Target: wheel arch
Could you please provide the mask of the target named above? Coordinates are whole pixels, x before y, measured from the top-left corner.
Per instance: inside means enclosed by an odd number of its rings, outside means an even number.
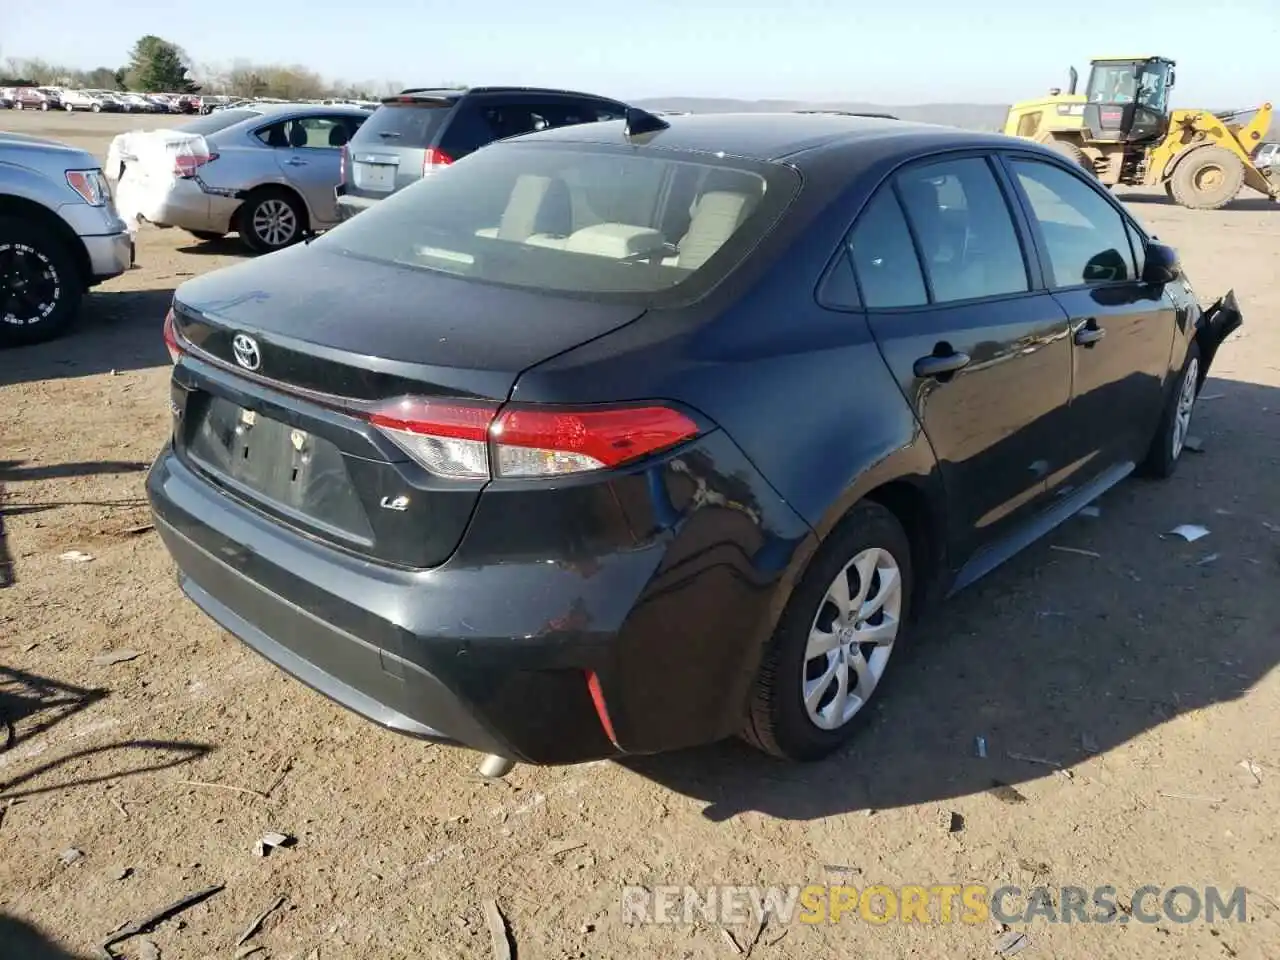
[[[61,217],[38,202],[9,194],[1,194],[0,199],[0,217],[10,216],[39,225],[57,237],[71,251],[78,270],[81,284],[86,291],[92,280],[92,268],[87,249],[81,239]]]
[[[242,202],[231,217],[233,224],[240,215],[245,204],[255,197],[264,193],[278,191],[289,194],[295,201],[303,213],[306,221],[301,227],[304,232],[311,230],[311,225],[314,220],[313,214],[304,196],[289,183],[281,181],[267,181],[237,192],[234,197]]]

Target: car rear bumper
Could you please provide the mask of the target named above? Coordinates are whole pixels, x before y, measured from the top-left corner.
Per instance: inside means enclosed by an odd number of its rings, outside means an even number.
[[[505,540],[513,546],[507,563],[482,563],[467,555],[468,540],[490,543],[512,522],[511,508],[482,497],[468,535],[448,564],[428,570],[403,570],[370,563],[296,534],[221,492],[166,448],[149,472],[147,487],[159,533],[178,566],[181,588],[207,615],[277,666],[351,710],[392,730],[540,764],[571,763],[629,753],[649,753],[718,740],[737,732],[763,644],[776,617],[777,588],[797,548],[813,535],[757,476],[727,437],[717,434],[698,441],[686,462],[733,461],[739,485],[750,470],[752,489],[771,499],[754,507],[754,519],[740,510],[685,502],[683,511],[659,491],[654,501],[666,501],[668,529],[586,557],[568,549],[531,554],[519,549],[520,531]],[[669,464],[627,479],[607,494],[622,507],[630,494],[632,519],[649,508],[640,503]]]
[[[336,197],[336,206],[339,223],[345,221],[377,204],[381,198],[367,198],[338,193]]]

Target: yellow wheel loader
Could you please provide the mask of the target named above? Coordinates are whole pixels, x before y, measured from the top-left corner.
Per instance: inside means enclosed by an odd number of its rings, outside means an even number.
[[[1175,61],[1159,56],[1093,59],[1084,93],[1077,94],[1078,73],[1071,67],[1068,92],[1054,88],[1048,97],[1012,105],[1003,133],[1044,143],[1094,173],[1106,186],[1163,186],[1170,197],[1183,206],[1194,209],[1217,209],[1232,201],[1245,185],[1273,200],[1280,200],[1280,168],[1260,169],[1253,160],[1271,123],[1272,105],[1222,113],[1191,109],[1169,110],[1168,98],[1175,81]]]

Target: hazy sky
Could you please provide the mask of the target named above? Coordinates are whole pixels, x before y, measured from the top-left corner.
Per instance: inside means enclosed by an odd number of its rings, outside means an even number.
[[[918,0],[914,4],[847,0],[635,0],[623,4],[599,0],[306,0],[120,0],[96,4],[78,0],[9,0],[0,23],[0,57],[38,57],[80,68],[122,64],[134,39],[153,32],[184,47],[197,64],[247,60],[301,63],[329,77],[357,81],[508,83],[566,86],[624,98],[677,95],[872,101],[889,104],[932,102],[1003,102],[1035,95],[1064,82],[1068,65],[1085,71],[1090,56],[1163,54],[1178,60],[1177,105],[1213,107],[1255,105],[1269,99],[1280,104],[1280,0],[1172,0],[1094,4],[1028,3],[1017,0]]]

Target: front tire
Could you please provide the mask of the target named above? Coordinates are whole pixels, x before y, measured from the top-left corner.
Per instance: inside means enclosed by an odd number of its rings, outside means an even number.
[[[1243,163],[1237,155],[1225,148],[1214,146],[1202,146],[1192,150],[1177,164],[1169,181],[1171,194],[1178,203],[1186,208],[1204,210],[1219,209],[1234,199],[1243,187],[1245,174]]]
[[[1201,356],[1198,344],[1192,341],[1177,383],[1166,403],[1157,429],[1141,469],[1143,475],[1163,480],[1173,475],[1184,451],[1200,387]]]
[[[266,188],[252,193],[237,213],[237,229],[242,241],[255,253],[267,253],[287,247],[301,239],[304,234],[306,220],[304,211],[296,196],[281,188]]]
[[[754,688],[743,736],[750,744],[777,757],[800,762],[820,760],[845,745],[867,715],[866,706],[881,681],[893,650],[904,639],[915,585],[909,539],[896,517],[882,505],[868,501],[857,504],[817,553],[789,601],[763,657]]]
[[[0,216],[0,347],[27,345],[51,340],[61,334],[76,316],[83,294],[83,282],[73,254],[60,239],[37,223]]]
[[[1093,163],[1080,147],[1067,140],[1053,139],[1045,142],[1047,147],[1067,159],[1075,165],[1091,174],[1095,174]]]

